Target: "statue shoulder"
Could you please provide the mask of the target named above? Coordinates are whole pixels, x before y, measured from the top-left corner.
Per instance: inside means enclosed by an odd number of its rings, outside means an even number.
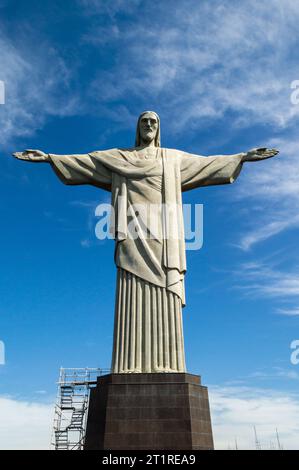
[[[179,149],[167,148],[163,148],[162,151],[163,149],[166,153],[166,154],[170,156],[179,158],[183,156],[183,155],[187,153]]]
[[[181,154],[182,153],[186,153],[182,150],[173,148],[162,148],[168,152]]]
[[[176,152],[177,156],[185,159],[186,158],[195,157],[202,158],[206,158],[202,156],[202,155],[189,152],[185,151],[186,150],[170,149],[170,151],[175,152]]]
[[[114,156],[112,157],[120,156],[123,149],[115,148],[111,148],[113,149],[108,149],[98,150],[90,152],[89,153],[90,156],[95,156],[93,157],[102,156]]]

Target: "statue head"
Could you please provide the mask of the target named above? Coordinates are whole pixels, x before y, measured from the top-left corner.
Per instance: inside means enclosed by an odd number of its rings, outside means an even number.
[[[135,146],[138,147],[144,144],[150,144],[154,140],[156,147],[160,147],[160,118],[155,112],[151,111],[146,111],[140,114],[138,119],[136,133]]]

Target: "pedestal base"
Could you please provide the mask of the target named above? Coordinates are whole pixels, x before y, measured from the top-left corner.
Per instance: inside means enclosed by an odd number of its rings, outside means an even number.
[[[91,389],[85,444],[84,450],[144,450],[148,449],[179,450],[202,450],[213,449],[213,441],[207,388],[201,385],[200,376],[183,373],[151,373],[149,374],[111,374],[99,377],[95,388]]]

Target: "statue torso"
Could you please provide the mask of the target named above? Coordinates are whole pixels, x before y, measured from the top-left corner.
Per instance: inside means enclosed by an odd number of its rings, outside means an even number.
[[[145,148],[136,148],[135,153],[136,151],[136,156],[141,159],[150,160],[155,160],[159,158],[160,157],[160,153],[159,148],[155,147],[147,147]]]

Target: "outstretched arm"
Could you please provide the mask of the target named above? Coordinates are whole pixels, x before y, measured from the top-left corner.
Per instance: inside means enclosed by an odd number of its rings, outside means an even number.
[[[46,162],[50,163],[56,174],[64,184],[71,185],[79,185],[88,184],[96,186],[109,191],[111,190],[111,178],[112,180],[111,170],[103,164],[91,154],[69,155],[62,155],[46,154],[39,150],[27,150],[23,152],[17,152],[13,154],[14,157],[20,160],[37,163]]]
[[[259,161],[274,156],[279,153],[276,149],[256,148],[258,149],[253,149],[248,152],[244,152],[232,155],[218,155],[206,157],[184,153],[181,159],[181,180],[182,190],[185,191],[193,189],[201,186],[216,185],[233,183],[238,176],[242,168],[243,163],[249,161]]]

